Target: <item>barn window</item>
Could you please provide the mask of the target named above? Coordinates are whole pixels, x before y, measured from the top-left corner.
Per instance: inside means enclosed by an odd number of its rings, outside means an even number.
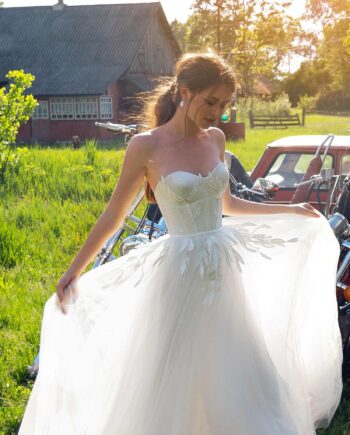
[[[61,97],[59,98],[54,98],[50,99],[51,119],[73,119],[74,117],[74,109],[73,98]]]
[[[48,119],[49,117],[48,101],[44,100],[38,101],[38,106],[36,107],[32,116],[32,119]]]
[[[79,98],[74,98],[75,108],[75,118],[78,119],[97,119],[98,117],[98,102],[96,97],[77,97]]]
[[[112,98],[111,96],[101,96],[100,99],[100,118],[103,119],[112,119],[113,117]]]

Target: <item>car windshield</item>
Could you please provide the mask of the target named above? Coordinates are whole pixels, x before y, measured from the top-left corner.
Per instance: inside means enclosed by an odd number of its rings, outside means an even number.
[[[310,154],[294,152],[292,153],[285,153],[279,154],[268,171],[263,177],[277,184],[281,188],[295,188],[295,184],[301,182],[310,162],[314,156],[314,154]],[[327,155],[322,168],[333,168],[333,158],[331,155]]]
[[[349,154],[347,155],[342,156],[341,161],[341,168],[340,173],[343,174],[349,174],[350,172],[350,156]]]

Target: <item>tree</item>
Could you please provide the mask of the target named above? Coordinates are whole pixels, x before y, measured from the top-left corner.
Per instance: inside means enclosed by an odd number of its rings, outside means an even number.
[[[187,23],[189,27],[187,34],[187,48],[191,50],[197,50],[209,47],[217,49],[235,68],[244,94],[252,95],[254,87],[254,78],[259,74],[263,74],[273,79],[279,74],[279,68],[288,53],[300,50],[294,43],[299,33],[299,25],[297,21],[285,14],[285,8],[291,3],[281,0],[195,0],[193,6],[193,13]]]
[[[349,0],[306,0],[306,12],[305,17],[311,21],[317,22],[321,22],[323,26],[328,25],[335,22],[342,18],[349,16],[350,8],[350,4]]]
[[[317,58],[323,63],[325,71],[329,74],[330,83],[329,84],[329,91],[341,93],[350,97],[350,92],[348,84],[350,80],[350,0],[308,0],[307,3],[306,17],[316,25],[320,21],[323,25],[320,32],[319,42],[316,48]]]
[[[283,89],[288,95],[293,106],[296,106],[302,96],[306,96],[311,97],[319,95],[319,94],[328,92],[329,88],[330,78],[329,74],[326,70],[322,61],[316,60],[311,62],[307,61],[303,62],[299,69],[284,80],[283,85]]]
[[[37,102],[33,96],[25,93],[32,83],[34,79],[33,75],[26,73],[22,70],[9,71],[6,77],[10,83],[8,88],[4,87],[0,89],[0,178],[4,178],[9,162],[14,159],[14,149],[16,142],[16,138],[21,124],[26,122],[32,114],[37,104]]]
[[[185,52],[186,50],[186,37],[188,26],[186,23],[183,23],[175,19],[175,20],[172,21],[170,25],[173,33],[182,51]]]

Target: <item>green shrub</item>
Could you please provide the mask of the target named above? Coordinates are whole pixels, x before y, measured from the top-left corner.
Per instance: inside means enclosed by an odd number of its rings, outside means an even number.
[[[241,118],[245,118],[249,116],[249,111],[251,111],[256,115],[279,116],[289,115],[291,111],[291,104],[288,95],[283,93],[274,100],[265,100],[260,98],[254,97],[240,98],[237,103],[237,113]]]
[[[340,91],[334,91],[327,93],[323,94],[318,98],[317,103],[316,109],[321,111],[338,112],[350,112],[350,95],[345,95]]]
[[[310,111],[314,109],[316,107],[319,96],[314,96],[302,95],[304,96],[300,96],[298,104],[298,109],[304,109]]]
[[[36,99],[31,95],[27,93],[27,89],[31,87],[34,77],[33,75],[24,73],[23,69],[8,72],[6,78],[10,83],[8,87],[4,87],[0,89],[0,180],[4,181],[8,168],[18,163],[20,156],[14,149],[18,132],[21,125],[29,120],[37,104]]]

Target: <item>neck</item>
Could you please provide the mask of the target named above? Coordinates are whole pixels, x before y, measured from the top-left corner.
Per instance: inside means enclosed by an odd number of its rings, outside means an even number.
[[[202,134],[203,130],[191,120],[187,117],[185,111],[178,108],[174,115],[168,123],[169,128],[174,131],[174,133],[182,138],[197,138]]]

